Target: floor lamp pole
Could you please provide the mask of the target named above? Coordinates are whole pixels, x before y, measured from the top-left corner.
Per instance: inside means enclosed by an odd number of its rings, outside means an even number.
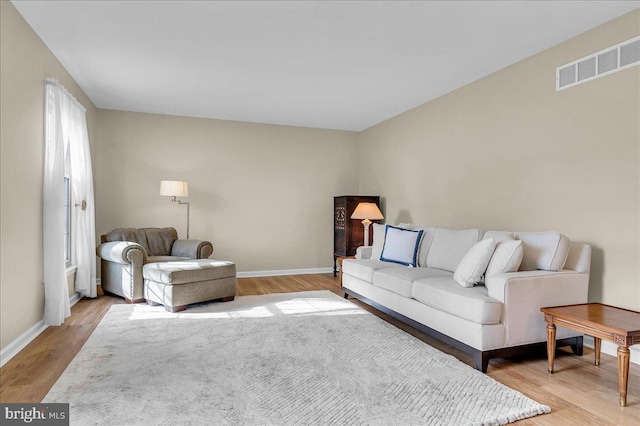
[[[187,241],[189,238],[190,217],[190,202],[182,201],[183,200],[178,200],[178,204],[185,204],[187,207],[187,219],[186,236]]]

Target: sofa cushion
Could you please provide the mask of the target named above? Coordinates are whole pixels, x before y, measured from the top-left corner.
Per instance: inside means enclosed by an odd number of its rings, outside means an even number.
[[[522,271],[540,270],[557,271],[562,270],[566,261],[570,247],[570,240],[565,236],[557,232],[551,231],[547,232],[517,232],[515,237],[523,242],[523,257],[520,269]]]
[[[469,288],[462,287],[455,282],[452,277],[435,277],[415,281],[412,285],[412,297],[420,302],[456,316],[481,324],[499,324],[502,314],[502,303],[488,296],[487,290],[483,285]]]
[[[515,234],[514,232],[502,231],[486,231],[483,236],[482,239],[486,239],[493,238],[496,242],[496,244],[506,240],[514,240],[515,238]]]
[[[481,279],[486,270],[495,249],[495,241],[492,237],[478,242],[470,248],[461,261],[455,271],[453,277],[455,282],[465,287],[472,287],[478,283]]]
[[[414,226],[410,229],[415,230],[423,230],[422,242],[421,240],[418,256],[418,266],[426,267],[427,263],[427,259],[428,253],[435,236],[435,232],[437,228],[431,227],[424,227]]]
[[[383,268],[387,268],[392,264],[376,259],[345,259],[342,264],[342,272],[360,279],[372,284],[374,271]]]
[[[167,285],[176,285],[188,283],[213,280],[231,277],[235,277],[236,273],[236,268],[234,262],[205,259],[191,260],[185,261],[154,263],[148,263],[143,266],[143,275],[145,280],[150,280]]]
[[[411,288],[413,281],[430,277],[451,277],[451,272],[430,268],[418,268],[398,266],[376,270],[373,275],[373,283],[374,285],[388,290],[409,298],[412,298]]]
[[[148,251],[148,255],[153,256],[166,256],[170,255],[173,244],[178,238],[177,231],[171,227],[165,228],[141,228],[141,231],[145,233],[147,242]]]
[[[479,241],[480,231],[476,229],[459,230],[442,228],[437,228],[427,256],[426,266],[447,271],[454,272],[464,256],[473,245]]]
[[[497,244],[496,248],[490,261],[485,274],[485,279],[487,279],[498,274],[518,271],[523,257],[523,252],[522,241],[518,240],[506,240]]]
[[[417,266],[417,262],[418,252],[423,233],[422,230],[417,231],[405,229],[387,225],[385,232],[385,241],[380,260],[406,265]]]

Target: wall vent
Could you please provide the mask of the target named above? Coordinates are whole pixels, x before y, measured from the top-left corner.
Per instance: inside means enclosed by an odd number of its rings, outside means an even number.
[[[556,69],[556,91],[562,90],[627,68],[633,66],[640,64],[640,36],[636,37],[561,66]]]

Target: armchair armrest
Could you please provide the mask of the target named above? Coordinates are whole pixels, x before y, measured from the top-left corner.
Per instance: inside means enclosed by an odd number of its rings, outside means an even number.
[[[105,260],[121,264],[139,264],[141,265],[147,263],[147,254],[145,249],[139,244],[126,241],[114,241],[100,244],[96,249],[97,256]]]
[[[194,259],[206,259],[212,254],[213,250],[212,244],[208,241],[192,240],[183,240],[179,239],[174,242],[171,251],[172,256],[188,257]]]
[[[356,256],[355,254],[356,259],[370,259],[372,255],[372,247],[370,246],[361,246],[356,249]]]

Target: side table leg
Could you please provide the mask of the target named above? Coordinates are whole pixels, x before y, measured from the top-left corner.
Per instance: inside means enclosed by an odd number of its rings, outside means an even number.
[[[628,347],[619,346],[617,350],[618,368],[619,394],[620,392],[620,405],[624,408],[627,404],[627,391],[629,368],[630,355],[630,351]]]
[[[333,267],[333,276],[336,277],[337,277],[337,257],[335,254],[333,257],[334,264]]]
[[[556,326],[552,322],[548,322],[547,327],[547,343],[548,365],[548,372],[553,374],[554,367],[554,363],[556,344]]]
[[[595,365],[598,366],[600,365],[601,353],[601,338],[595,337],[594,338],[594,349],[595,361]]]

